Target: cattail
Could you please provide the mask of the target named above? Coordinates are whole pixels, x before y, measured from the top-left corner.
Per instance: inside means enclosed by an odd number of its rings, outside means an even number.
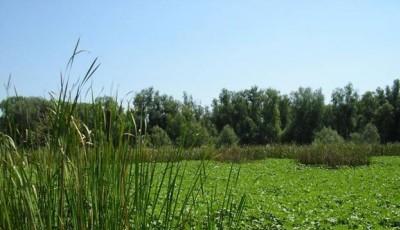
[[[105,124],[106,134],[107,142],[111,141],[110,140],[111,130],[111,112],[108,108],[105,112]]]

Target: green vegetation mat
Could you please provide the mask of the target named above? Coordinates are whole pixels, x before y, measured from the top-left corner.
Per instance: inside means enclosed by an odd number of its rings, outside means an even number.
[[[292,160],[282,159],[270,159],[242,164],[238,186],[237,193],[246,193],[247,204],[242,225],[245,229],[361,229],[400,228],[400,157],[377,157],[372,159],[371,165],[352,168],[348,167],[337,169],[303,166],[296,163]],[[230,168],[229,164],[217,163],[211,163],[209,172],[214,181],[225,181],[225,174],[229,173]]]

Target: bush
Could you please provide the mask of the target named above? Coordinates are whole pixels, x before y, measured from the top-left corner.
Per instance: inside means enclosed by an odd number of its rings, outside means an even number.
[[[193,148],[202,146],[207,144],[211,141],[210,136],[206,128],[203,126],[198,122],[189,122],[189,123],[185,125],[184,131],[182,132],[182,136],[178,137],[177,142],[177,144],[186,148]]]
[[[363,138],[361,134],[357,132],[353,133],[351,133],[350,136],[350,142],[356,144],[363,144],[364,142]]]
[[[231,126],[227,125],[225,125],[218,137],[216,145],[218,146],[216,147],[221,147],[225,146],[226,147],[233,146],[237,145],[239,139],[238,138],[235,132]]]
[[[379,144],[380,142],[380,136],[378,130],[375,125],[374,125],[370,123],[366,125],[362,134],[362,138],[365,143],[372,144]]]
[[[156,126],[152,128],[150,134],[150,139],[152,146],[156,147],[167,146],[172,144],[171,140],[165,130],[158,126]]]
[[[324,128],[315,134],[315,136],[313,144],[339,144],[344,142],[344,140],[337,132],[337,131],[330,128],[328,128],[324,127]]]
[[[374,125],[370,123],[366,125],[362,133],[352,133],[350,136],[350,141],[355,144],[379,144],[380,142],[380,136],[378,130],[375,125]]]

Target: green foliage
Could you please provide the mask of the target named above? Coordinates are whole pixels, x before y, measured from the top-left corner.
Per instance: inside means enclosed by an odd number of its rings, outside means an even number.
[[[345,165],[348,166],[353,166],[368,165],[370,162],[370,156],[372,153],[373,148],[370,146],[357,146],[349,144],[318,144],[307,147],[306,151],[302,151],[297,155],[297,159],[300,163],[308,165],[326,165],[330,167],[336,167]]]
[[[322,123],[323,119],[322,119],[324,107],[324,97],[320,89],[313,92],[311,88],[301,88],[296,92],[291,95],[292,111],[292,117],[291,122],[287,128],[283,133],[283,139],[286,143],[292,141],[301,144],[308,144],[312,142],[315,131],[321,128]]]
[[[362,134],[362,138],[365,143],[372,144],[379,144],[380,142],[380,138],[378,130],[374,124],[368,123],[364,129],[363,133]]]
[[[85,83],[91,78],[99,66],[95,58],[82,80],[70,88],[67,80],[70,76],[62,76],[60,94],[51,94],[51,100],[33,97],[7,97],[0,104],[0,229],[240,229],[269,229],[392,228],[399,227],[398,204],[400,200],[398,194],[399,158],[373,159],[370,167],[348,168],[339,166],[370,165],[372,156],[400,155],[400,145],[392,142],[400,141],[400,80],[395,80],[391,86],[359,96],[351,84],[332,92],[332,104],[325,105],[322,91],[302,88],[288,96],[271,89],[252,88],[236,92],[223,89],[218,99],[213,100],[212,111],[196,103],[186,92],[181,102],[150,88],[143,90],[135,95],[132,108],[124,108],[117,98],[107,96],[96,98],[90,103],[80,102]],[[266,158],[293,158],[304,166],[285,160],[269,160],[261,163],[243,164],[245,178],[239,178],[239,170],[236,166],[204,160],[240,162]],[[245,198],[236,191],[237,185],[245,191],[252,191],[250,210],[245,210]],[[77,45],[64,73],[69,74],[76,55],[80,53]],[[315,136],[314,145],[264,145],[281,142],[310,144]],[[338,170],[328,170],[324,167],[308,167],[305,165],[317,165],[338,168]],[[217,149],[211,144],[218,133]],[[344,144],[343,136],[356,144]],[[146,146],[147,133],[152,147]],[[183,160],[201,160],[196,162]]]
[[[372,146],[374,147],[373,154],[376,156],[399,156],[400,152],[400,144],[398,143],[385,143],[387,144],[376,145]]]
[[[362,95],[360,102],[359,100],[358,109],[358,113],[359,111],[358,118],[358,128],[363,127],[364,127],[369,123],[373,122],[373,120],[375,116],[379,106],[379,102],[377,98],[377,94],[369,91]]]
[[[360,133],[356,132],[352,133],[350,135],[350,142],[356,144],[363,144],[365,143],[363,137]]]
[[[218,153],[215,157],[216,160],[224,162],[233,162],[237,163],[241,162],[247,158],[242,157],[242,150],[240,147],[236,146],[231,146],[229,147],[225,147],[218,149]]]
[[[339,88],[335,90],[332,94],[332,105],[333,119],[332,127],[337,130],[340,135],[347,139],[350,135],[356,129],[357,125],[357,116],[358,110],[357,106],[359,97],[352,84],[350,83],[343,88]]]
[[[337,131],[330,128],[324,127],[324,128],[317,132],[314,139],[313,144],[339,144],[344,142],[344,140],[337,132]]]
[[[79,118],[78,103],[85,84],[99,67],[95,58],[82,80],[71,89],[68,82],[69,76],[61,79],[61,91],[52,99],[47,123],[48,135],[44,146],[35,150],[22,151],[16,147],[10,136],[0,133],[0,229],[189,229],[193,228],[200,229],[233,229],[239,226],[245,205],[245,197],[236,194],[234,189],[240,172],[233,164],[227,173],[223,173],[225,182],[217,194],[217,185],[209,181],[207,176],[208,170],[206,161],[199,161],[192,164],[181,160],[182,152],[176,151],[164,162],[157,161],[147,151],[142,140],[146,123],[136,125],[134,115],[128,107],[126,117],[109,99],[105,105],[103,100],[94,101],[90,104],[93,129],[89,129],[87,125]],[[78,50],[78,42],[65,72],[69,74],[76,55],[82,52]],[[130,131],[129,117],[134,123],[134,129]],[[12,126],[18,125],[19,118],[8,124]],[[136,144],[131,146],[133,137]],[[83,114],[87,112],[85,107]]]
[[[209,136],[208,132],[205,127],[203,127],[200,123],[196,122],[192,122],[194,123],[185,123],[181,132],[182,133],[178,139],[177,140],[178,145],[185,147],[185,148],[198,147],[203,146],[201,145],[209,144],[211,140]]]
[[[7,98],[0,103],[0,110],[2,111],[2,115],[0,118],[0,130],[13,138],[16,142],[19,145],[27,147],[35,147],[43,145],[45,143],[48,132],[48,121],[50,104],[46,99],[35,97],[24,97],[16,96]]]
[[[163,129],[158,126],[155,126],[151,129],[150,134],[150,139],[152,146],[156,147],[167,146],[172,144],[171,140],[168,135]]]
[[[247,203],[249,208],[245,211],[242,229],[384,229],[396,229],[399,222],[399,211],[400,195],[398,191],[398,183],[400,175],[400,157],[380,157],[371,159],[371,164],[367,167],[341,167],[334,169],[324,167],[300,165],[289,159],[270,159],[243,164],[238,184],[241,192],[252,191],[251,196]],[[216,168],[210,177],[218,182],[224,182],[222,173],[228,171],[228,166],[220,163],[215,163]]]
[[[374,121],[374,122],[378,128],[380,135],[381,139],[382,137],[383,142],[388,142],[393,140],[393,130],[395,126],[394,111],[394,107],[388,102],[386,102],[378,108]]]
[[[256,87],[252,87],[251,89],[235,92],[230,91],[223,89],[218,98],[213,101],[213,121],[217,130],[221,131],[225,125],[230,125],[238,136],[241,144],[259,144],[272,143],[278,141],[281,133],[282,126],[287,124],[289,117],[288,99],[281,102],[281,97],[278,91],[271,89],[262,90]]]
[[[236,145],[238,142],[238,138],[233,128],[228,125],[226,125],[222,130],[219,135],[216,143],[217,147],[221,147],[225,146],[228,147]]]
[[[133,99],[133,107],[126,108],[115,98],[107,96],[94,98],[94,103],[85,103],[77,101],[74,105],[75,116],[84,122],[89,129],[97,129],[94,120],[99,118],[94,117],[93,109],[102,109],[104,116],[112,115],[111,120],[102,124],[110,127],[102,127],[110,137],[118,135],[116,119],[123,118],[127,123],[125,127],[126,132],[132,131],[134,126],[139,127],[142,134],[157,126],[166,131],[173,144],[191,147],[214,142],[225,125],[231,125],[239,139],[239,143],[243,145],[258,145],[282,143],[311,144],[315,133],[323,127],[333,127],[343,138],[357,140],[357,133],[362,134],[366,126],[371,123],[377,127],[381,143],[400,141],[400,81],[395,80],[392,86],[388,86],[384,89],[378,88],[375,92],[369,91],[360,96],[351,84],[335,90],[332,95],[330,104],[326,104],[321,90],[313,90],[309,88],[300,88],[289,96],[281,94],[273,89],[261,89],[257,87],[235,92],[223,89],[218,98],[213,100],[211,108],[196,103],[191,96],[185,93],[182,101],[177,100],[170,96],[161,94],[156,90],[152,88],[145,89],[136,94]],[[45,144],[48,133],[49,104],[56,102],[56,97],[49,100],[31,97],[17,97],[8,97],[0,103],[0,130],[14,138],[17,145],[27,147],[39,147]],[[119,141],[120,137],[114,137],[114,142]]]
[[[375,125],[371,124],[373,123],[368,123],[364,128],[362,133],[353,133],[350,135],[350,139],[352,143],[359,144],[380,144],[380,138],[378,130]]]

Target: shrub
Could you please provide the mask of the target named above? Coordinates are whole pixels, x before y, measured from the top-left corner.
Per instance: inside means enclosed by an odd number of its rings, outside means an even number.
[[[225,125],[218,137],[216,145],[218,146],[216,147],[231,146],[235,146],[238,142],[239,139],[238,138],[235,132],[231,126],[227,125]]]
[[[357,132],[353,133],[351,133],[350,136],[350,142],[356,144],[360,144],[364,143],[363,138],[361,134]]]
[[[380,136],[378,130],[375,125],[374,125],[370,123],[366,125],[362,133],[352,133],[350,136],[350,141],[355,144],[379,144],[380,142]]]
[[[362,138],[365,143],[372,144],[379,144],[380,142],[380,136],[378,130],[375,125],[374,125],[370,123],[366,125],[362,134]]]
[[[340,136],[337,132],[337,131],[330,128],[328,128],[324,127],[324,128],[315,134],[315,136],[313,144],[330,144],[343,143],[344,141],[343,137]]]
[[[156,147],[167,146],[172,144],[171,140],[165,130],[158,126],[156,126],[152,128],[150,134],[150,139],[152,146]]]
[[[211,140],[209,135],[207,129],[198,122],[188,122],[190,123],[186,124],[182,136],[178,137],[177,142],[177,144],[182,146],[186,148],[200,147],[200,146],[208,144]]]

